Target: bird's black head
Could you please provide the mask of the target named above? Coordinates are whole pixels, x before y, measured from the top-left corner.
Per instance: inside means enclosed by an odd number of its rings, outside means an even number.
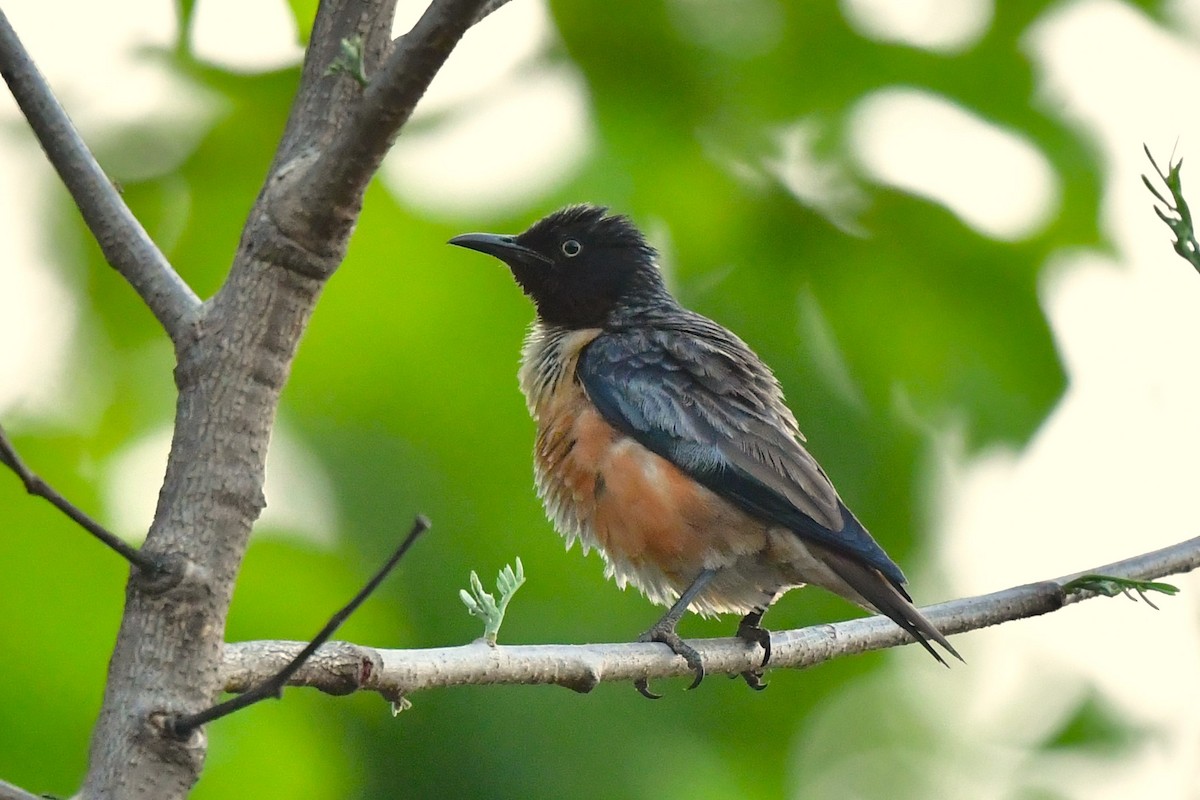
[[[662,279],[655,263],[656,253],[633,223],[624,216],[607,214],[607,208],[575,204],[544,217],[518,236],[475,233],[454,237],[449,243],[489,254],[505,262],[524,291],[534,301],[540,318],[548,323],[574,329],[601,326],[619,306],[641,296],[662,291]]]

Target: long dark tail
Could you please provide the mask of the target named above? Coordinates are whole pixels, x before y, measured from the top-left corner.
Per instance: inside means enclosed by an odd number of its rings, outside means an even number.
[[[821,559],[852,589],[880,613],[888,617],[907,632],[937,660],[945,666],[950,666],[938,651],[931,645],[931,639],[960,661],[966,662],[941,632],[918,611],[903,587],[895,584],[875,568],[859,563],[845,556],[822,548]]]

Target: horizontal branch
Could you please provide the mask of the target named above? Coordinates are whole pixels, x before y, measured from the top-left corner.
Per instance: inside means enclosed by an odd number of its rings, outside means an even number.
[[[67,188],[110,265],[126,279],[143,300],[177,346],[183,342],[193,318],[200,306],[200,300],[176,272],[123,201],[118,191],[92,154],[25,49],[4,13],[0,9],[0,72],[45,152]]]
[[[183,715],[172,719],[169,724],[170,729],[177,738],[187,739],[195,729],[210,722],[229,715],[270,697],[277,697],[291,678],[332,636],[351,614],[373,593],[409,550],[419,536],[430,528],[429,520],[421,514],[417,516],[409,533],[385,563],[346,605],[337,611],[316,636],[278,671],[254,687],[236,697],[214,705],[198,713]]]
[[[601,682],[692,675],[685,661],[658,643],[570,645],[490,646],[481,640],[464,646],[432,649],[381,650],[340,642],[323,647],[293,678],[290,685],[310,686],[336,695],[358,690],[375,691],[397,704],[414,691],[446,686],[502,684],[556,684],[586,693]],[[1083,575],[1096,574],[1143,581],[1200,568],[1200,541],[1199,537],[1150,553],[1064,577],[925,607],[922,611],[944,634],[951,635],[1047,613],[1097,594],[1089,591],[1065,591],[1063,587]],[[911,643],[913,639],[885,617],[874,617],[771,633],[772,653],[770,668],[805,668],[839,657]],[[228,644],[224,655],[223,680],[227,692],[243,692],[280,668],[304,643],[261,641]],[[757,667],[762,651],[734,638],[687,641],[701,654],[708,674],[737,674]]]

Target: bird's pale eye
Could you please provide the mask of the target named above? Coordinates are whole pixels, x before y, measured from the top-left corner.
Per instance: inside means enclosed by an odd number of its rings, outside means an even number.
[[[571,239],[566,239],[561,245],[561,251],[567,258],[572,258],[578,255],[583,250],[582,246],[577,240]]]

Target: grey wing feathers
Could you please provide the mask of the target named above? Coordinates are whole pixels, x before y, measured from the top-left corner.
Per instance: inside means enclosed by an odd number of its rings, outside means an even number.
[[[907,632],[939,662],[948,667],[947,661],[929,643],[934,640],[960,661],[964,660],[942,633],[917,610],[906,593],[868,565],[857,562],[840,554],[827,551],[821,555],[824,563],[880,613],[888,617]]]
[[[899,586],[905,581],[902,573],[844,506],[827,476],[802,445],[796,421],[784,403],[780,386],[770,371],[740,339],[704,317],[685,312],[666,324],[606,332],[589,344],[580,358],[576,372],[589,397],[608,421],[647,448],[676,464],[699,482],[750,513],[775,522],[847,556],[864,561]]]

